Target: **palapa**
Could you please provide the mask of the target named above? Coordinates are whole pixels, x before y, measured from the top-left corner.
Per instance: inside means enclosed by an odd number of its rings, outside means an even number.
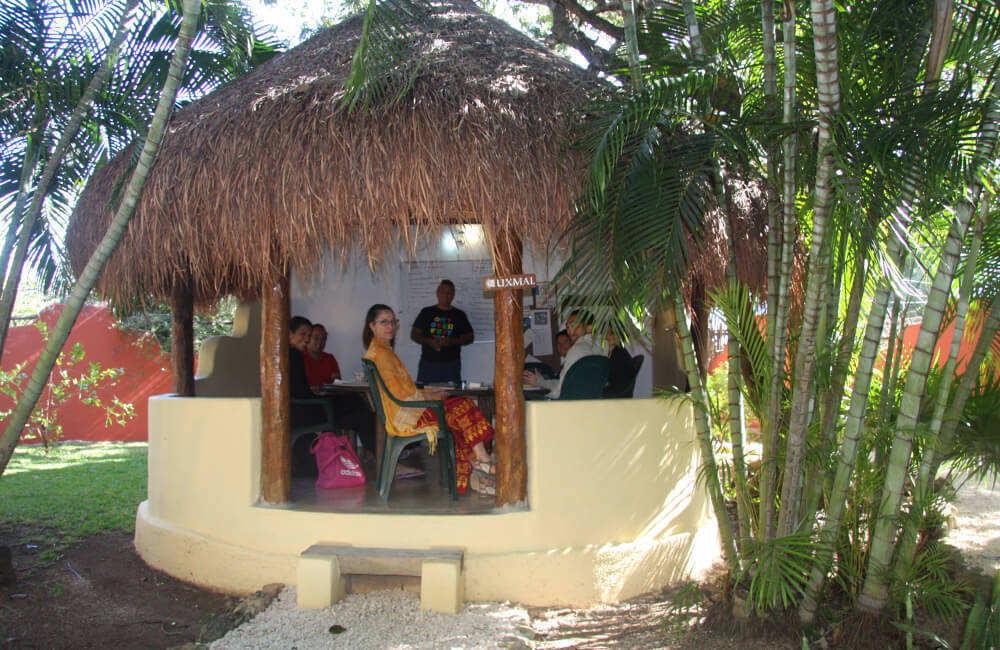
[[[342,106],[343,88],[361,32],[361,15],[333,26],[175,113],[130,226],[97,285],[100,294],[124,302],[144,293],[166,299],[179,279],[187,277],[196,302],[205,306],[228,294],[251,299],[291,269],[305,277],[317,271],[329,249],[338,260],[363,250],[372,265],[401,242],[412,251],[411,227],[420,236],[454,223],[481,223],[492,246],[499,233],[515,233],[525,241],[546,242],[568,222],[583,176],[582,162],[567,154],[566,144],[573,113],[599,85],[593,76],[467,2],[449,0],[433,4],[430,23],[411,25],[405,45],[417,72],[410,92],[389,110],[348,113]],[[78,201],[66,237],[71,264],[79,273],[113,216],[109,202],[131,156],[126,150],[95,174]]]

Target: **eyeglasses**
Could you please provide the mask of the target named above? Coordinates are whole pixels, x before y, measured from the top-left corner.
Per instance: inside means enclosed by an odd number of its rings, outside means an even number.
[[[400,320],[396,319],[381,319],[375,321],[375,325],[385,326],[387,325],[398,326]]]

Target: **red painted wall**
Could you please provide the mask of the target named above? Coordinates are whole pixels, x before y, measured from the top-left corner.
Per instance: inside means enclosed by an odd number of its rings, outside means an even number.
[[[89,362],[99,362],[103,368],[119,367],[125,370],[116,386],[99,392],[102,402],[110,403],[114,396],[133,405],[136,414],[124,427],[114,423],[106,424],[105,409],[85,405],[75,397],[68,399],[59,409],[58,420],[63,427],[62,440],[113,441],[147,441],[148,403],[149,396],[173,392],[169,355],[163,355],[151,334],[144,337],[117,329],[114,318],[106,307],[88,305],[83,308],[64,349],[70,349],[77,341],[85,347],[85,358],[73,368],[85,368]],[[5,371],[22,361],[28,362],[24,370],[29,376],[43,347],[42,335],[34,324],[11,328],[0,365]],[[52,305],[39,315],[51,331],[64,305]],[[9,409],[13,401],[6,395],[0,395],[0,409]]]

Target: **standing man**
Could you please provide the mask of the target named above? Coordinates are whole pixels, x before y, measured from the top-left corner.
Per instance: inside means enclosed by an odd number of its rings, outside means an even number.
[[[422,309],[413,324],[411,331],[411,339],[422,346],[422,354],[419,362],[417,382],[424,384],[443,382],[453,382],[457,384],[461,381],[461,346],[471,344],[474,339],[474,333],[465,312],[451,305],[455,295],[455,286],[449,279],[441,280],[436,292],[438,304]]]

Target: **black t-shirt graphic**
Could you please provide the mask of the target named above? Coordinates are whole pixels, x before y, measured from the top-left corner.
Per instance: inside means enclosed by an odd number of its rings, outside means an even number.
[[[474,332],[464,311],[454,307],[448,310],[442,310],[436,304],[422,309],[413,324],[413,328],[419,329],[424,336],[452,339]],[[439,352],[429,345],[422,345],[422,359],[433,362],[453,361],[459,359],[461,348],[457,345],[450,345],[443,348]]]

